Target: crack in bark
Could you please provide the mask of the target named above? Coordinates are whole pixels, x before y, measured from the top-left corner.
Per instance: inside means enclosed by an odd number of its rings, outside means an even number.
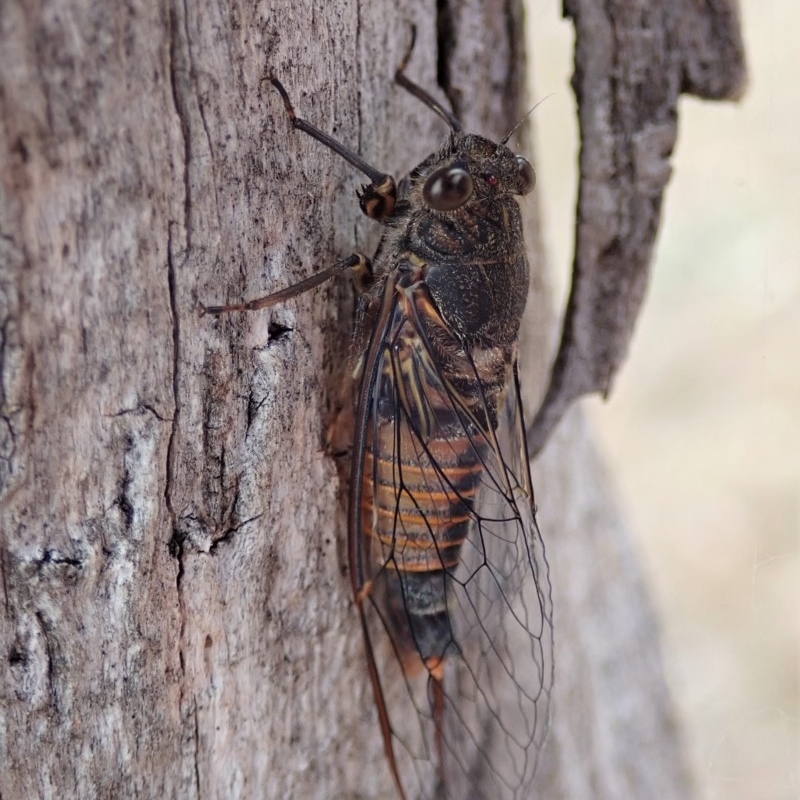
[[[286,326],[274,321],[271,321],[268,326],[268,331],[267,348],[272,347],[290,335],[294,330],[290,327]]]
[[[245,439],[249,435],[249,431],[252,426],[258,412],[267,401],[269,399],[269,395],[264,395],[259,401],[254,397],[252,387],[248,397],[246,420],[246,424]]]
[[[184,638],[186,622],[186,616],[182,585],[184,573],[184,535],[179,531],[177,516],[173,503],[172,493],[174,488],[174,477],[176,456],[176,441],[179,425],[181,407],[179,389],[180,328],[176,297],[175,272],[173,253],[172,227],[174,223],[170,223],[168,230],[168,244],[167,253],[169,298],[173,327],[172,333],[173,351],[172,389],[174,410],[167,449],[164,497],[173,532],[169,544],[169,552],[178,560],[178,568],[176,578],[176,588],[180,610],[179,655],[181,674],[185,678]],[[182,706],[184,684],[182,680],[181,684],[180,701]]]
[[[450,67],[456,44],[456,37],[452,10],[448,0],[437,0],[436,9],[437,70],[437,83],[449,100],[454,115],[459,119],[461,115],[455,94],[452,90],[452,79]]]
[[[173,417],[165,417],[158,412],[151,404],[145,403],[141,403],[133,407],[127,408],[123,408],[118,411],[111,413],[101,415],[106,418],[116,418],[126,416],[132,414],[139,414],[150,413],[157,419],[162,422],[173,422]]]
[[[513,96],[518,76],[517,70],[520,65],[524,65],[524,60],[520,59],[520,50],[517,37],[521,34],[522,27],[516,28],[511,0],[504,0],[502,12],[505,24],[505,35],[509,50],[508,69],[505,76],[505,84],[503,92],[505,98]],[[525,98],[525,91],[519,93]]]
[[[194,751],[194,772],[197,798],[201,798],[200,775],[200,767],[199,728],[197,704],[195,700],[194,707],[194,742],[195,746]]]
[[[174,469],[176,456],[175,447],[175,440],[178,432],[181,407],[179,390],[180,325],[176,299],[175,270],[173,250],[172,226],[176,223],[170,223],[168,230],[168,251],[167,255],[168,275],[169,302],[172,318],[172,339],[173,351],[172,388],[174,411],[167,450],[166,478],[165,487],[165,501],[173,526],[173,530],[177,530],[177,517],[172,500],[172,495],[174,480]]]
[[[193,187],[194,165],[193,129],[201,124],[211,153],[211,135],[200,104],[195,109],[193,96],[196,71],[192,62],[191,45],[192,37],[188,25],[190,7],[185,0],[174,0],[170,12],[170,82],[173,102],[183,140],[183,182],[184,190],[183,219],[168,223],[168,277],[169,303],[172,320],[172,397],[174,410],[168,444],[165,500],[172,528],[168,551],[178,561],[175,582],[179,612],[178,652],[180,672],[178,710],[184,725],[189,722],[189,713],[195,716],[191,738],[192,755],[186,752],[183,757],[193,759],[196,797],[201,796],[200,767],[201,757],[197,701],[191,686],[192,677],[189,673],[187,631],[189,620],[185,582],[186,572],[187,543],[191,536],[192,517],[181,512],[175,505],[176,477],[182,410],[180,390],[182,380],[181,369],[182,331],[179,309],[177,273],[189,260],[193,242]],[[179,234],[185,236],[183,251],[175,252]]]
[[[190,172],[189,167],[192,160],[190,123],[188,111],[183,95],[185,87],[179,84],[186,82],[182,76],[188,71],[182,63],[182,55],[179,51],[180,40],[178,19],[174,9],[170,10],[170,80],[173,102],[180,125],[184,147],[184,224],[187,234],[187,251],[191,245],[191,195]],[[184,19],[187,12],[184,4]],[[183,34],[188,37],[188,33],[184,29]]]
[[[50,564],[57,565],[64,565],[73,567],[77,569],[82,569],[86,560],[78,557],[63,556],[59,555],[57,550],[53,549],[46,549],[42,557],[37,559],[33,562],[37,571]]]
[[[15,378],[13,365],[15,345],[19,349],[19,342],[14,342],[13,325],[18,321],[14,313],[14,309],[20,317],[21,302],[19,295],[3,285],[0,288],[0,307],[3,311],[0,326],[0,410],[0,463],[6,466],[0,468],[0,497],[5,499],[11,489],[12,478],[15,474],[15,463],[17,455],[17,432],[15,428],[13,417],[26,410],[23,404],[9,402],[9,394]],[[26,247],[17,248],[13,238],[4,236],[22,255],[22,271],[31,265]],[[34,406],[31,398],[28,409],[32,414]],[[12,258],[7,258],[6,263],[10,264]]]
[[[48,693],[50,697],[50,707],[55,711],[58,718],[61,717],[56,686],[56,670],[55,661],[57,657],[56,650],[56,645],[51,630],[51,625],[46,620],[42,611],[37,609],[34,615],[39,624],[45,643],[45,654],[47,661],[46,667],[47,677]]]
[[[225,530],[221,536],[213,541],[209,548],[209,554],[214,554],[219,546],[230,541],[236,533],[238,533],[244,526],[256,521],[265,515],[260,513],[241,522]]]
[[[10,605],[8,587],[7,567],[6,558],[6,549],[3,545],[0,549],[0,574],[2,577],[2,584],[4,600],[4,605],[6,614],[10,614]]]
[[[180,628],[178,642],[181,673],[184,679],[186,674],[184,643],[186,615],[183,593],[183,581],[185,570],[183,557],[185,536],[179,529],[177,513],[173,502],[174,478],[176,457],[176,441],[179,429],[181,406],[179,391],[180,379],[180,321],[177,303],[176,270],[174,251],[173,227],[178,223],[173,221],[168,224],[168,236],[167,257],[169,301],[172,322],[172,389],[174,413],[172,419],[167,451],[166,475],[164,497],[172,528],[172,535],[169,542],[169,552],[177,561],[176,589],[180,611]],[[186,235],[186,252],[191,248],[191,197],[190,166],[192,158],[190,120],[184,97],[187,70],[181,36],[188,36],[185,26],[186,9],[183,5],[183,32],[181,27],[176,4],[170,11],[170,82],[174,107],[178,119],[183,140],[183,151],[184,216],[182,222]],[[184,701],[184,681],[180,681],[180,706]]]
[[[114,506],[118,507],[124,518],[127,531],[132,529],[135,516],[135,510],[129,494],[131,479],[130,473],[126,466],[123,472],[123,479],[120,491],[114,502]],[[126,447],[126,451],[125,456],[127,457],[130,447]]]
[[[171,523],[172,533],[168,546],[170,555],[177,560],[177,571],[175,582],[179,611],[180,622],[178,638],[178,652],[181,677],[178,704],[179,712],[185,701],[186,664],[185,649],[186,612],[183,591],[183,581],[185,572],[184,557],[184,536],[179,529],[176,511],[173,502],[175,464],[177,456],[176,447],[181,408],[179,389],[180,326],[176,293],[176,273],[173,246],[173,228],[177,223],[172,221],[168,224],[167,237],[167,274],[170,312],[172,319],[172,395],[174,412],[172,417],[166,457],[164,500]],[[176,15],[173,9],[170,14],[170,79],[173,101],[179,122],[184,144],[184,213],[183,226],[186,233],[187,251],[191,242],[191,192],[189,174],[191,154],[189,123],[185,107],[181,99],[178,81],[178,29]]]
[[[357,141],[358,153],[363,153],[363,125],[362,102],[359,95],[359,101],[356,105],[357,113]],[[356,20],[355,53],[361,52],[361,36],[362,32],[361,3],[357,1],[356,6]],[[360,60],[356,60],[356,64],[358,72],[358,86],[362,85],[361,64]]]

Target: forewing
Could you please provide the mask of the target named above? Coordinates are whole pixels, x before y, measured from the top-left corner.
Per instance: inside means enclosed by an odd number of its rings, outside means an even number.
[[[385,322],[371,342],[361,402],[364,453],[359,474],[362,486],[355,495],[361,511],[351,519],[355,582],[365,623],[368,655],[385,732],[391,742],[391,761],[408,800],[415,798],[527,798],[547,727],[548,703],[552,680],[552,614],[548,568],[535,516],[516,373],[494,412],[489,387],[482,387],[475,364],[464,356],[462,381],[448,380],[416,304],[400,300],[384,313]]]

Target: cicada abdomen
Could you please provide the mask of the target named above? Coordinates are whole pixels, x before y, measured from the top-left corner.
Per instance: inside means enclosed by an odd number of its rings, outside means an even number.
[[[529,282],[518,197],[534,188],[530,164],[500,143],[462,132],[458,121],[400,72],[395,79],[448,121],[452,134],[400,184],[297,116],[282,85],[273,78],[293,125],[333,149],[371,179],[359,195],[363,212],[387,225],[374,265],[357,253],[290,288],[248,303],[206,308],[209,313],[264,308],[296,296],[349,267],[361,274],[368,330],[359,335],[367,343],[357,367],[358,396],[354,416],[348,539],[351,579],[365,637],[368,667],[388,762],[400,796],[406,800],[528,799],[546,730],[552,675],[552,612],[548,568],[535,516],[517,375],[517,338]]]
[[[474,381],[460,397],[465,406],[457,410],[441,383],[439,368],[413,326],[407,323],[407,305],[426,315],[424,323],[442,324],[434,309],[398,286],[401,296],[382,356],[374,406],[370,413],[363,455],[361,510],[361,544],[371,577],[367,579],[370,592],[382,592],[388,622],[410,674],[423,666],[437,676],[448,652],[454,644],[447,607],[447,575],[458,567],[474,513],[475,498],[483,468],[485,428],[478,421],[481,409],[481,385]],[[373,583],[382,580],[384,584],[380,589]]]

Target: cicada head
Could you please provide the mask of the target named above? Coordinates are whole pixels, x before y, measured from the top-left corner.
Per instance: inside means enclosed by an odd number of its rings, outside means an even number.
[[[453,134],[437,154],[418,167],[417,182],[422,202],[430,209],[441,212],[454,211],[473,200],[485,200],[510,195],[524,195],[533,190],[535,183],[535,174],[531,165],[524,157],[516,155],[507,147],[474,134]]]

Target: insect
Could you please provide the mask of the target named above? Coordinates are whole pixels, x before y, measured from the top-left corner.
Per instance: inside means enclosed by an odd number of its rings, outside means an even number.
[[[552,675],[552,605],[547,562],[536,522],[517,371],[518,332],[529,282],[518,197],[532,191],[535,179],[531,165],[506,147],[510,134],[498,143],[464,131],[454,116],[404,74],[406,56],[394,79],[449,123],[450,131],[442,145],[399,183],[297,115],[284,87],[271,77],[292,124],[349,161],[370,180],[358,193],[362,212],[386,226],[374,261],[358,253],[282,291],[245,303],[205,308],[211,314],[265,308],[296,296],[348,269],[355,271],[362,290],[358,338],[362,350],[351,379],[358,388],[355,404],[348,523],[350,575],[363,630],[367,661],[387,759],[400,798],[528,798],[547,727]]]

